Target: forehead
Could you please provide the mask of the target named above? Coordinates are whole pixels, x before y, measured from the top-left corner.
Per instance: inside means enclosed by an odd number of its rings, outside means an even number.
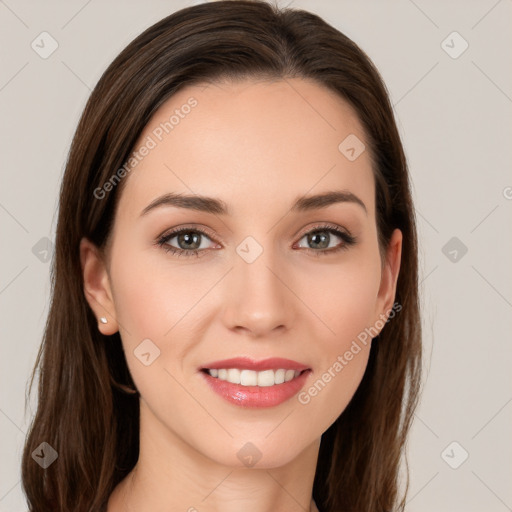
[[[214,196],[224,199],[234,214],[260,213],[264,209],[291,203],[298,195],[345,189],[359,196],[367,206],[369,218],[373,217],[373,178],[369,151],[364,151],[355,159],[349,159],[344,152],[347,140],[361,145],[366,144],[362,126],[353,108],[338,95],[326,88],[313,82],[295,78],[275,81],[246,80],[188,86],[176,93],[161,106],[144,129],[133,150],[144,154],[127,177],[120,204],[129,203],[131,212],[138,213],[158,195],[169,192]],[[145,145],[149,150],[140,151]]]

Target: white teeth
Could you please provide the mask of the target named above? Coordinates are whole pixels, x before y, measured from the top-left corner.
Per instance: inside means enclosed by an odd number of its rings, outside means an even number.
[[[280,370],[276,370],[274,380],[275,380],[275,384],[280,384],[284,382],[285,380],[285,375],[286,371],[283,369],[278,369]]]
[[[209,369],[208,372],[211,376],[235,384],[240,384],[244,386],[254,386],[267,387],[287,382],[300,375],[300,371],[291,369],[287,370],[283,369],[273,370],[267,370],[259,372],[245,369],[241,370],[234,368],[228,369]]]
[[[272,370],[265,370],[267,371],[262,371],[257,373],[257,385],[261,387],[273,386],[275,384],[275,380],[274,371]]]
[[[240,384],[246,386],[254,386],[258,385],[258,373],[250,370],[245,369],[240,372]]]
[[[294,378],[295,374],[294,370],[287,370],[285,374],[285,382],[287,382]]]
[[[241,382],[241,374],[240,370],[232,368],[227,370],[227,380],[230,382],[238,384]]]

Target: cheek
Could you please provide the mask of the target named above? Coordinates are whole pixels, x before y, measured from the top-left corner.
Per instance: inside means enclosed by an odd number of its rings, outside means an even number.
[[[182,269],[176,269],[180,276],[178,280],[169,272],[169,268],[162,268],[141,251],[138,256],[133,252],[120,260],[112,274],[112,279],[115,284],[115,302],[117,318],[128,367],[136,386],[142,397],[156,416],[163,415],[164,423],[171,420],[164,417],[170,409],[170,396],[172,400],[174,411],[180,417],[186,418],[193,409],[197,415],[201,412],[194,409],[194,401],[187,396],[180,384],[183,380],[179,367],[181,366],[187,351],[187,343],[180,343],[176,340],[187,340],[183,330],[187,320],[187,313],[205,291],[205,286],[194,282],[193,275],[189,275]],[[186,429],[182,434],[186,436]]]
[[[375,306],[380,283],[380,260],[374,259],[366,261],[362,259],[353,265],[348,265],[339,272],[331,272],[319,280],[315,280],[316,284],[325,283],[323,289],[316,288],[316,292],[312,296],[312,307],[325,324],[317,333],[316,352],[319,358],[317,367],[308,385],[298,397],[299,403],[322,423],[322,429],[326,430],[344,410],[358,388],[367,366],[372,337],[370,329],[375,321]]]
[[[203,302],[198,302],[218,279],[218,271],[204,272],[202,278],[198,278],[197,266],[187,264],[171,266],[165,257],[155,254],[157,250],[147,250],[119,252],[112,255],[112,277],[116,315],[128,366],[135,383],[142,395],[156,402],[163,401],[160,405],[164,406],[165,398],[159,395],[158,389],[166,389],[169,394],[164,396],[182,396],[183,390],[171,375],[175,375],[181,381],[181,376],[188,361],[188,355],[195,342],[198,319]]]
[[[375,311],[380,283],[380,260],[374,258],[365,260],[363,256],[356,261],[351,261],[344,265],[340,265],[339,270],[325,269],[316,273],[313,287],[310,276],[304,284],[304,294],[306,289],[311,290],[305,295],[312,310],[325,324],[321,338],[325,344],[325,352],[332,354],[334,350],[341,350],[350,345],[350,341],[355,338],[375,321]]]
[[[367,332],[372,323],[376,293],[375,286],[370,282],[352,276],[357,283],[357,287],[344,280],[347,287],[322,299],[325,307],[324,313],[329,313],[329,327],[334,333],[324,330],[325,334],[317,337],[315,351],[318,356],[317,364],[308,384],[297,398],[305,413],[317,419],[319,428],[324,432],[346,408],[360,384],[367,366],[371,345],[372,336]]]
[[[327,364],[312,375],[308,385],[296,396],[304,414],[316,418],[315,428],[324,433],[339,416],[343,413],[359,386],[366,370],[371,344],[355,343],[350,345],[348,350],[338,351]]]
[[[138,338],[153,338],[157,340],[171,337],[174,326],[183,319],[201,296],[205,293],[207,286],[197,278],[197,273],[192,266],[176,266],[172,272],[163,258],[156,258],[144,251],[138,252],[134,251],[119,259],[112,276],[115,287],[115,299],[116,313],[122,334],[133,343],[137,342]]]

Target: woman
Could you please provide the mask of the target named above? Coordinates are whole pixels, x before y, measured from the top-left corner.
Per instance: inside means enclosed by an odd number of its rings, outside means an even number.
[[[39,369],[38,408],[24,449],[22,475],[30,511],[87,511],[234,510],[403,511],[406,493],[397,486],[401,458],[420,390],[421,336],[417,276],[417,236],[406,161],[384,84],[370,60],[351,40],[310,12],[279,8],[260,1],[236,0],[202,4],[180,10],[149,28],[122,51],[99,80],[83,113],[72,144],[61,189],[53,277],[52,302],[44,338],[31,380]]]

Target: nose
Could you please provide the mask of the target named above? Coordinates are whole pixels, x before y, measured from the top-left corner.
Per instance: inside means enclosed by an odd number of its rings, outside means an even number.
[[[293,296],[290,272],[286,272],[284,266],[272,255],[270,250],[264,250],[256,260],[249,262],[237,254],[234,259],[234,265],[226,280],[224,297],[225,301],[223,318],[225,325],[228,329],[247,333],[253,337],[270,337],[274,331],[284,331],[294,324],[297,299]]]

